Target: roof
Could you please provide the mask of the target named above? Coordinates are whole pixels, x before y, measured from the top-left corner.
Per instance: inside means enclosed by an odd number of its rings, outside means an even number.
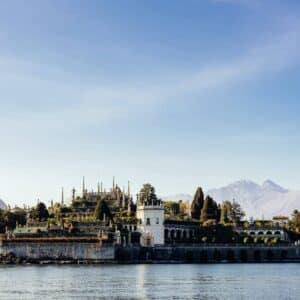
[[[286,220],[290,219],[286,216],[280,215],[279,216],[275,216],[274,215],[273,220]]]

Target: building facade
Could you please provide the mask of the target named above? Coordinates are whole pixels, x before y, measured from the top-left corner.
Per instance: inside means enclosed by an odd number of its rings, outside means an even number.
[[[137,206],[137,211],[136,215],[138,222],[137,228],[141,234],[141,242],[140,240],[142,246],[147,246],[162,245],[165,243],[164,234],[164,208],[160,202],[155,204],[142,203]]]

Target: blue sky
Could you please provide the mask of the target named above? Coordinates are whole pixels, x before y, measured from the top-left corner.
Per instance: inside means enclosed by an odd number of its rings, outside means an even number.
[[[159,194],[171,194],[181,192],[193,193],[199,184],[205,189],[221,186],[238,179],[250,179],[260,182],[269,177],[287,187],[296,189],[300,187],[299,133],[300,57],[300,1],[227,0],[151,1],[0,1],[0,131],[1,135],[0,160],[0,197],[11,204],[35,204],[37,198],[49,203],[50,199],[59,199],[61,186],[65,188],[67,195],[74,185],[79,190],[83,174],[90,188],[95,188],[99,179],[109,186],[114,174],[122,187],[130,179],[135,191],[147,180],[155,185]]]

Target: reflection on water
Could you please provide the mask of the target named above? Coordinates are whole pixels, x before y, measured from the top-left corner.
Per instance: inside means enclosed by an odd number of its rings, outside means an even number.
[[[0,299],[106,299],[232,299],[300,299],[300,264],[230,264],[194,265],[118,265],[76,266],[28,266],[0,267]]]

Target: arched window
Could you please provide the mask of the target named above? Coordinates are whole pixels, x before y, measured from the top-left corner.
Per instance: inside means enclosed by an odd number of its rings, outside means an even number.
[[[175,230],[171,230],[171,239],[174,239],[175,237]]]

